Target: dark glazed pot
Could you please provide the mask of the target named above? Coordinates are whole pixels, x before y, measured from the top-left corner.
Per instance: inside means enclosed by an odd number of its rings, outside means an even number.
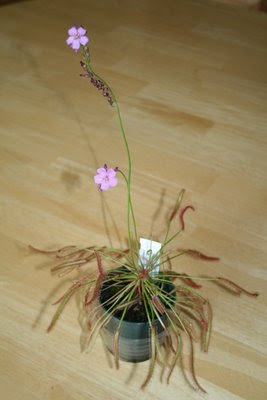
[[[130,362],[141,362],[150,359],[150,343],[149,322],[135,322],[123,321],[120,328],[119,343],[118,350],[119,348],[119,359]],[[112,317],[108,324],[103,329],[102,336],[107,347],[113,353],[113,341],[116,330],[121,319],[114,317]],[[162,344],[165,337],[165,332],[161,324],[156,319],[154,326],[156,330],[158,343]],[[165,324],[167,317],[162,317]]]
[[[119,354],[119,358],[125,361],[132,362],[141,362],[150,359],[150,333],[149,324],[147,321],[143,322],[136,322],[139,320],[132,321],[133,313],[130,318],[121,322],[118,347]],[[114,336],[120,322],[120,316],[113,316],[102,330],[102,337],[108,349],[113,353],[113,348]],[[157,340],[159,344],[163,344],[166,335],[165,330],[157,319],[153,322],[156,332]],[[101,305],[105,301],[102,290],[103,288],[108,289],[104,281],[100,294],[99,300]],[[164,289],[170,292],[174,289],[173,283],[169,281]],[[162,321],[166,327],[168,324],[168,320],[166,315],[162,315]],[[108,312],[105,306],[101,306],[103,311]],[[172,294],[174,303],[176,295]],[[122,270],[124,267],[120,267]]]

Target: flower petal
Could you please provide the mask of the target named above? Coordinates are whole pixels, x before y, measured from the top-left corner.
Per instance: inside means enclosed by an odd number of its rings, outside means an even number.
[[[70,45],[73,43],[74,37],[72,36],[70,36],[66,41],[67,44]]]
[[[79,39],[74,39],[72,44],[71,45],[72,49],[74,50],[78,50],[80,48],[80,44]]]
[[[116,186],[118,182],[117,178],[113,177],[109,179],[109,185],[112,187]]]
[[[68,34],[71,36],[76,36],[78,33],[76,25],[75,25],[68,30]]]
[[[87,32],[85,28],[81,26],[77,29],[77,31],[79,35],[80,36],[84,36],[86,33]]]
[[[101,184],[103,180],[103,179],[100,175],[96,175],[95,177],[94,175],[94,182],[97,184]]]
[[[101,184],[100,189],[104,191],[108,190],[110,186],[110,183],[107,181],[103,181]]]
[[[80,44],[82,44],[83,46],[87,46],[86,45],[89,41],[88,37],[86,36],[82,36],[79,38]]]
[[[106,172],[107,172],[105,168],[101,167],[103,168],[98,168],[97,171],[98,174],[105,174],[106,176]]]
[[[107,170],[107,176],[110,178],[112,178],[116,176],[116,171],[114,169],[110,168]]]

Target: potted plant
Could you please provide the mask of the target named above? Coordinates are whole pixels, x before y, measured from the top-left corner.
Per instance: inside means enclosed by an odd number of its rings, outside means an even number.
[[[162,243],[138,237],[131,192],[132,170],[131,153],[121,117],[119,105],[114,93],[109,84],[93,70],[86,31],[83,27],[72,26],[68,31],[67,43],[76,53],[81,49],[82,59],[80,63],[83,70],[81,76],[88,80],[107,100],[108,104],[114,108],[117,113],[120,131],[128,159],[128,169],[125,173],[121,168],[104,166],[97,169],[94,181],[100,193],[118,185],[118,175],[125,181],[127,192],[127,226],[128,246],[124,249],[91,246],[84,248],[70,245],[54,251],[42,251],[31,246],[32,250],[53,255],[59,261],[51,270],[61,276],[74,271],[79,271],[89,263],[94,263],[97,268],[84,271],[81,277],[73,281],[69,289],[55,303],[58,307],[47,331],[51,330],[71,297],[80,290],[83,294],[83,304],[87,319],[89,334],[86,347],[92,347],[97,337],[101,334],[109,350],[114,354],[115,364],[119,367],[119,359],[134,362],[139,362],[150,359],[150,365],[142,388],[150,381],[157,358],[168,368],[167,382],[168,382],[182,352],[182,344],[185,340],[189,341],[191,352],[191,372],[193,387],[205,391],[197,380],[194,367],[194,343],[196,328],[201,333],[201,349],[206,352],[209,346],[212,322],[212,308],[210,302],[197,291],[201,288],[200,282],[208,280],[235,294],[244,294],[256,297],[258,293],[248,291],[226,278],[205,276],[192,277],[183,272],[177,273],[172,267],[173,261],[183,255],[211,262],[219,261],[218,257],[208,256],[196,250],[171,247],[185,228],[185,213],[194,207],[190,205],[182,206],[185,189],[181,190],[174,206],[168,215],[166,230]],[[176,229],[172,234],[171,225],[176,225]]]

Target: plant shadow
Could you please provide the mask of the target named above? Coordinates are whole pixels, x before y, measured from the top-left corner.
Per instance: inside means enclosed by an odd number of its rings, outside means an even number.
[[[0,6],[6,6],[16,3],[25,2],[30,0],[0,0]]]
[[[42,318],[46,312],[48,308],[48,307],[53,305],[53,302],[55,302],[57,293],[63,288],[65,287],[66,283],[71,281],[69,279],[65,279],[65,280],[59,282],[48,294],[45,298],[41,301],[42,305],[32,325],[32,329],[35,329],[41,322]]]
[[[70,166],[66,168],[68,169],[62,171],[61,176],[61,181],[64,183],[66,191],[70,193],[81,186],[81,182],[80,175],[76,172],[72,166]]]

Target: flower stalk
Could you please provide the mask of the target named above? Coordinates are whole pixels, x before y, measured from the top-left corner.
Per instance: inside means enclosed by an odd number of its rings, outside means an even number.
[[[138,242],[137,230],[133,207],[132,205],[131,190],[132,164],[131,155],[129,146],[128,141],[121,117],[120,108],[117,100],[113,91],[108,83],[104,79],[94,72],[90,62],[90,54],[88,46],[83,46],[83,57],[82,66],[87,73],[87,76],[94,82],[99,82],[99,86],[102,90],[104,95],[107,96],[108,100],[111,105],[115,104],[118,119],[120,130],[125,147],[128,163],[128,171],[127,178],[125,180],[127,187],[127,225],[128,243],[130,251],[130,256],[134,265],[135,263],[134,254],[132,246],[131,237],[131,216],[134,229],[136,251],[138,252],[139,247]],[[120,171],[124,176],[125,179],[125,174]]]

